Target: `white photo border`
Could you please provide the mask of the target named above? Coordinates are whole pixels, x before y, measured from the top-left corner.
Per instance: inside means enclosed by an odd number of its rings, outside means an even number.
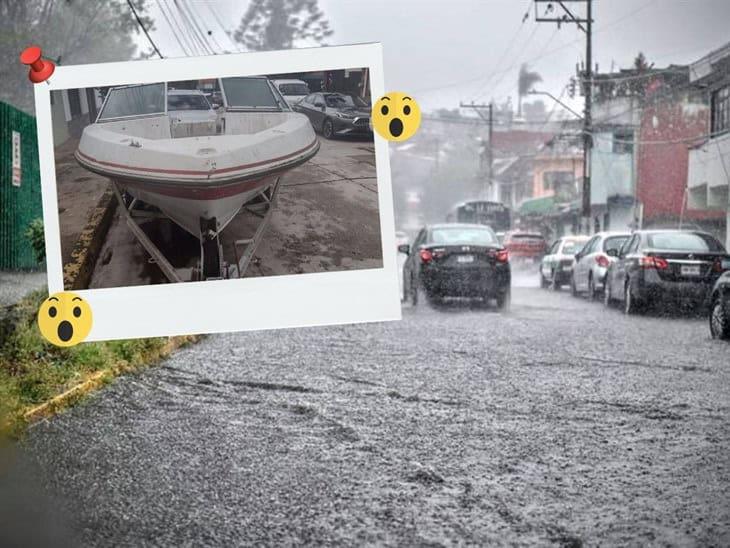
[[[323,325],[397,320],[401,318],[400,296],[396,259],[392,190],[387,141],[375,133],[374,139],[383,268],[237,279],[81,290],[74,291],[88,301],[95,319],[87,341],[301,327]],[[195,79],[331,70],[359,67],[369,67],[371,96],[375,99],[385,93],[381,43],[351,45],[196,57],[66,66],[57,67],[49,82],[35,85],[35,97],[49,294],[64,291],[50,92],[56,90]]]

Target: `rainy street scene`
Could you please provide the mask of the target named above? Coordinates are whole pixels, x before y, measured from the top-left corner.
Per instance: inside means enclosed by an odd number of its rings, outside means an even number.
[[[730,546],[730,44],[727,32],[730,4],[722,0],[460,0],[449,3],[395,0],[361,3],[318,0],[104,1],[105,9],[51,0],[8,0],[0,6],[0,30],[10,37],[8,54],[0,59],[0,140],[0,198],[0,542],[1,546]],[[276,112],[297,124],[313,154],[282,177],[281,188],[243,202],[214,263],[206,263],[206,226],[172,229],[162,207],[140,207],[151,240],[185,249],[185,257],[169,255],[174,275],[217,280],[222,269],[245,264],[247,278],[293,274],[319,279],[334,270],[376,270],[396,262],[401,320],[89,342],[61,348],[41,333],[40,313],[49,308],[32,87],[16,55],[43,32],[44,57],[59,64],[172,58],[380,42],[383,49],[383,75],[366,67],[257,76],[244,83],[196,81],[162,88],[164,101],[222,102],[226,84],[264,91],[276,99]],[[82,92],[53,94],[54,132],[69,135],[56,149],[59,215],[69,229],[61,237],[67,287],[91,298],[120,285],[147,285],[173,282],[113,203],[130,205],[129,196],[115,196],[106,177],[77,163],[74,155],[100,95]],[[416,112],[374,93],[381,75],[387,94],[417,102],[420,119],[412,136],[383,143],[376,117],[404,118]],[[233,244],[256,230],[262,212],[270,217],[255,251],[242,263]],[[380,235],[384,176],[390,176],[395,234]],[[387,145],[389,165],[374,164],[374,145]],[[140,300],[139,315],[165,302]],[[369,298],[373,290],[364,284],[357,296]]]

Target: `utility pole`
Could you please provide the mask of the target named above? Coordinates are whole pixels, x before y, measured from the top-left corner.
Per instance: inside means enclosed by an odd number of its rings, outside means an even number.
[[[488,174],[487,183],[484,190],[485,194],[485,199],[489,197],[488,195],[489,189],[493,182],[493,106],[492,102],[486,105],[484,104],[466,103],[460,102],[460,108],[472,108],[479,116],[482,120],[488,124],[487,164]],[[488,115],[486,118],[482,112],[483,109],[488,109]]]
[[[582,79],[584,98],[583,134],[583,174],[582,197],[582,231],[589,234],[591,230],[591,150],[593,142],[592,137],[592,24],[592,0],[534,0],[536,17],[536,22],[555,22],[560,29],[561,24],[574,24],[586,34],[586,65],[583,79]],[[582,18],[573,14],[565,4],[586,3],[586,17]],[[541,4],[545,6],[545,12],[542,16],[538,15],[538,8]],[[556,12],[556,6],[561,7],[561,12]]]

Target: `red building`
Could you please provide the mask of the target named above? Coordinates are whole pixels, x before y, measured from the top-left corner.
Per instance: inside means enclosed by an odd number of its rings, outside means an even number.
[[[643,205],[643,226],[675,228],[681,223],[686,227],[694,226],[718,233],[724,220],[724,212],[687,209],[687,181],[690,146],[703,136],[709,133],[709,107],[704,100],[693,92],[689,85],[688,71],[669,76],[659,75],[647,83],[636,145],[636,189],[638,201]]]

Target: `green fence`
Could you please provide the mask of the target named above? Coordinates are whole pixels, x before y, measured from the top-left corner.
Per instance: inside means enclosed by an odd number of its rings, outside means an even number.
[[[18,110],[0,101],[0,270],[32,269],[40,267],[25,233],[31,221],[42,216],[40,176],[38,162],[38,150],[35,118]]]

